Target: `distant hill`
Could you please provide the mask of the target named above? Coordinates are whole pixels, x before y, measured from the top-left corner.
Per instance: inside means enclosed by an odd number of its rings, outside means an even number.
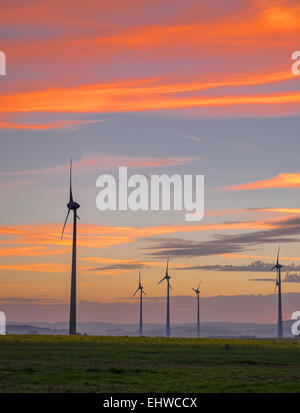
[[[272,338],[277,336],[277,324],[235,323],[215,322],[213,323],[203,323],[201,326],[201,337],[243,337]],[[124,336],[122,335],[133,336],[138,335],[138,324],[133,324],[97,323],[79,322],[77,325],[78,332],[82,334],[95,335],[99,335]],[[7,334],[52,334],[60,335],[68,334],[68,322],[46,323],[47,322],[34,323],[23,323],[13,322],[7,324]],[[173,337],[194,337],[196,329],[195,324],[174,324],[171,329]],[[161,324],[144,324],[144,336],[164,336],[165,332],[165,326]],[[292,320],[284,321],[284,337],[292,337],[291,330]]]

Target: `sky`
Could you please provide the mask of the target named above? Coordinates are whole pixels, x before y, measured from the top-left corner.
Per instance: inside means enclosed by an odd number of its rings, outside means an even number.
[[[0,0],[0,50],[6,54],[6,76],[0,76],[0,307],[6,309],[8,320],[37,320],[37,313],[51,322],[68,319],[71,255],[71,224],[67,224],[64,240],[59,239],[67,211],[69,162],[73,159],[73,196],[80,204],[78,230],[78,301],[93,308],[95,304],[113,304],[117,315],[120,303],[137,303],[132,294],[136,290],[139,270],[149,300],[156,300],[165,295],[165,285],[156,285],[164,274],[166,259],[170,257],[172,296],[190,296],[201,279],[201,297],[273,295],[276,275],[270,271],[280,244],[284,293],[298,293],[300,288],[300,255],[299,251],[300,217],[299,193],[300,181],[299,155],[300,151],[300,77],[292,73],[292,53],[300,48],[300,2],[282,0],[224,1],[134,0],[109,2],[69,0],[13,0],[6,2]],[[99,211],[96,206],[98,176],[102,174],[118,176],[118,166],[127,166],[129,175],[136,174],[200,174],[205,176],[205,218],[198,222],[186,222],[182,211]],[[248,321],[276,321],[276,313],[262,319],[249,305],[243,314]],[[290,318],[291,305],[283,304],[284,318]],[[80,321],[89,321],[88,310],[77,315]],[[104,312],[99,311],[99,321],[106,321]],[[151,321],[164,321],[162,314]]]

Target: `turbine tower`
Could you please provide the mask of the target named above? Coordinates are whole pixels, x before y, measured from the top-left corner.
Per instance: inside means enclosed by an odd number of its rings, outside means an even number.
[[[172,289],[170,283],[170,278],[171,278],[168,274],[168,268],[169,258],[167,261],[166,272],[164,278],[157,283],[159,284],[166,279],[167,283],[167,302],[166,321],[166,336],[169,337],[170,337],[170,289]]]
[[[139,271],[139,284],[137,289],[133,295],[133,297],[138,293],[136,292],[140,291],[140,313],[139,330],[139,335],[140,337],[143,336],[143,313],[142,300],[143,294],[146,295],[146,294],[143,290],[144,287],[141,284],[141,276]]]
[[[72,187],[72,160],[71,158],[70,167],[70,186],[69,201],[67,205],[68,210],[66,218],[63,226],[61,238],[62,240],[67,221],[71,210],[73,211],[73,231],[72,254],[72,259],[71,282],[70,307],[69,330],[69,335],[76,335],[76,249],[77,227],[77,219],[79,219],[77,213],[77,209],[81,206],[73,200]]]
[[[200,289],[201,281],[196,289],[192,288],[192,290],[196,293],[197,301],[197,338],[201,337],[200,336],[200,308],[199,304],[200,292],[199,287]]]
[[[282,309],[281,290],[281,272],[282,266],[283,265],[279,264],[279,258],[280,248],[279,246],[278,251],[277,259],[276,263],[271,270],[273,271],[275,268],[277,272],[275,288],[275,293],[277,286],[278,288],[278,338],[283,338],[283,334],[282,317]]]

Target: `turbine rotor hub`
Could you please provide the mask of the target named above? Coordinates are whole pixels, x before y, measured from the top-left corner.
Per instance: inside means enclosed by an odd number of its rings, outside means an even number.
[[[68,209],[74,210],[78,210],[76,209],[80,208],[80,205],[76,202],[72,201],[67,204]]]

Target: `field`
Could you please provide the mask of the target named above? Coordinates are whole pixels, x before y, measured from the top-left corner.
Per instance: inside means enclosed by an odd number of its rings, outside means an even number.
[[[300,392],[300,340],[264,340],[145,338],[122,337],[50,336],[9,335],[0,337],[0,392],[128,392]]]

